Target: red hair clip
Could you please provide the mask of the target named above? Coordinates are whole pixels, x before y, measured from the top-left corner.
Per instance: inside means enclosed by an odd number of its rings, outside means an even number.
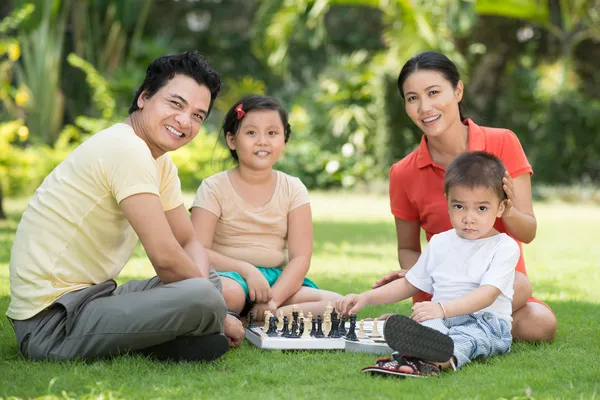
[[[246,112],[243,109],[243,103],[240,103],[236,108],[235,110],[237,114],[237,119],[240,120],[241,120],[243,116],[244,116]]]

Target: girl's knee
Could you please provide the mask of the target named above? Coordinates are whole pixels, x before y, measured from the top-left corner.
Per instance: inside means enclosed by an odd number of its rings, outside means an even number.
[[[228,310],[234,311],[238,313],[242,312],[245,306],[246,300],[246,295],[243,288],[236,282],[228,278],[222,278],[222,295],[224,299],[227,306]]]

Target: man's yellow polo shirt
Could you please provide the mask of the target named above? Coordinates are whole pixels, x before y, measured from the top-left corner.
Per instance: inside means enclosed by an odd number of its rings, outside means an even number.
[[[167,153],[154,160],[146,143],[136,135],[129,125],[120,123],[96,134],[82,144],[50,173],[36,191],[19,223],[11,252],[10,267],[11,302],[6,315],[13,319],[20,320],[31,318],[54,302],[64,294],[115,278],[123,268],[134,251],[138,238],[120,208],[118,203],[129,196],[140,193],[153,193],[159,196],[165,212],[184,203],[176,167]]]

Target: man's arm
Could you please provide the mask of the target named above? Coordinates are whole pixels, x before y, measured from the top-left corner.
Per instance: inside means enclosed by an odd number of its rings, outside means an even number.
[[[170,228],[179,244],[181,245],[190,258],[194,261],[205,277],[209,277],[210,263],[207,253],[198,239],[188,214],[183,204],[173,209],[165,212]]]
[[[201,267],[188,254],[181,245],[171,229],[169,222],[157,195],[150,193],[139,193],[123,199],[120,203],[120,207],[139,238],[158,276],[164,284],[196,277],[208,279],[208,265]]]

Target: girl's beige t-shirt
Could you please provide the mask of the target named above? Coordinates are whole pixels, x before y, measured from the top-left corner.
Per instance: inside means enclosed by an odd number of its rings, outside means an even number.
[[[276,171],[277,180],[273,196],[267,203],[260,207],[252,206],[242,199],[233,187],[229,178],[228,171],[223,171],[204,180],[200,186],[194,199],[192,206],[202,208],[212,213],[218,218],[211,249],[223,255],[239,260],[245,261],[260,267],[277,267],[284,266],[288,263],[287,248],[288,224],[288,216],[291,211],[310,202],[307,189],[298,178]]]

